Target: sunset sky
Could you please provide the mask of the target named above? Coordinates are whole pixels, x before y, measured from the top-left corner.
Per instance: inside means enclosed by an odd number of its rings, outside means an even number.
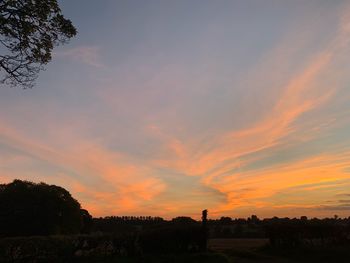
[[[255,214],[260,217],[283,216],[298,217],[302,215],[323,217],[336,215],[350,217],[350,1],[308,0],[241,0],[102,0],[60,0],[62,12],[77,27],[78,35],[67,44],[55,49],[53,59],[40,74],[34,89],[0,87],[0,183],[7,183],[16,178],[59,185],[65,188],[94,216],[121,215],[154,215],[170,218],[181,215],[199,218],[202,209],[208,209],[210,218],[223,216],[244,217]]]

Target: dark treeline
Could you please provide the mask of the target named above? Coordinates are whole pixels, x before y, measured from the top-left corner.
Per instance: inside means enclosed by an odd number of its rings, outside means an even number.
[[[142,231],[149,228],[183,226],[200,226],[202,222],[185,216],[181,216],[166,220],[160,217],[146,216],[113,216],[93,218],[87,210],[81,208],[80,203],[64,188],[57,186],[18,180],[14,180],[11,184],[0,184],[0,236],[21,236],[42,235],[108,233],[121,233]],[[273,239],[284,233],[305,233],[309,236],[317,236],[317,233],[341,233],[348,233],[350,225],[350,217],[346,218],[333,217],[321,219],[315,218],[309,219],[305,216],[298,218],[280,218],[276,217],[264,219],[259,219],[256,215],[246,218],[240,218],[222,217],[218,219],[207,219],[206,226],[210,238],[230,238],[269,237]]]
[[[168,221],[159,217],[143,216],[113,216],[101,218],[92,218],[88,211],[82,208],[78,201],[73,198],[67,190],[59,186],[15,180],[11,184],[0,184],[0,258],[6,258],[6,262],[27,262],[31,259],[43,258],[44,262],[57,258],[66,258],[66,262],[70,262],[74,259],[82,258],[119,256],[138,256],[153,253],[178,253],[201,252],[206,250],[207,231],[200,223],[188,217],[178,217]]]
[[[214,238],[268,238],[272,247],[302,247],[306,248],[315,247],[323,247],[335,245],[342,245],[350,243],[350,217],[346,218],[339,218],[337,215],[332,218],[323,218],[325,219],[313,218],[309,219],[305,216],[298,218],[282,218],[274,217],[260,220],[257,216],[254,215],[246,219],[232,219],[227,217],[223,217],[217,220],[209,220],[209,237]]]
[[[298,218],[290,218],[286,217],[282,218],[275,217],[271,218],[259,219],[255,214],[250,217],[246,218],[238,218],[222,217],[219,219],[209,219],[206,224],[206,234],[207,238],[268,238],[272,247],[301,247],[306,248],[325,247],[350,244],[350,217],[346,218],[340,218],[336,215],[331,218],[313,218],[309,219],[305,216]],[[123,231],[134,232],[146,232],[152,230],[154,235],[158,230],[162,232],[166,229],[176,229],[179,227],[188,231],[192,227],[199,229],[203,222],[187,217],[177,217],[170,220],[166,220],[158,217],[154,218],[150,217],[107,217],[103,218],[93,219],[94,225],[91,232],[98,233],[122,233]],[[176,237],[178,229],[171,233],[165,231],[167,236],[172,238]],[[155,240],[159,237],[156,235]]]
[[[166,220],[160,217],[146,216],[111,216],[96,218],[92,218],[88,211],[82,208],[78,201],[74,199],[66,189],[57,186],[18,180],[14,180],[11,184],[0,184],[0,236],[20,236],[70,234],[119,233],[134,233],[150,229],[169,227],[200,227],[203,222],[185,216],[181,216]],[[206,223],[207,234],[211,238],[270,238],[273,244],[283,236],[294,235],[291,239],[296,240],[295,233],[300,237],[305,236],[318,238],[322,236],[341,235],[337,233],[349,233],[350,223],[350,217],[341,219],[337,216],[322,219],[314,218],[309,219],[305,216],[298,218],[280,218],[276,217],[264,219],[260,219],[255,214],[247,218],[240,218],[222,217],[218,219],[208,219]]]
[[[255,214],[247,218],[240,218],[222,217],[219,219],[208,219],[207,224],[208,232],[210,238],[269,238],[273,239],[290,233],[298,233],[299,236],[306,235],[310,237],[314,236],[316,238],[321,235],[325,236],[340,233],[350,233],[350,217],[346,218],[340,218],[336,216],[329,218],[313,218],[309,219],[305,216],[298,218],[290,218],[286,217],[282,218],[275,217],[271,218],[259,219]],[[143,216],[139,217],[131,216],[110,216],[112,217],[94,218],[93,223],[92,232],[100,232],[105,233],[122,231],[128,228],[128,231],[144,229],[151,227],[163,226],[186,225],[200,226],[203,222],[187,217],[178,217],[168,220],[158,217],[148,217]]]
[[[322,219],[314,218],[309,219],[305,216],[298,218],[280,218],[276,217],[260,219],[255,215],[245,218],[238,218],[222,217],[218,219],[208,219],[206,210],[202,211],[202,220],[196,220],[190,217],[182,216],[167,220],[161,217],[143,216],[113,216],[94,218],[63,188],[59,186],[15,180],[11,183],[0,185],[0,256],[7,258],[10,263],[16,258],[23,259],[30,257],[35,258],[41,256],[49,258],[58,254],[68,255],[69,260],[75,258],[97,256],[105,256],[142,255],[150,253],[189,253],[207,251],[207,239],[226,238],[260,238],[269,239],[270,247],[291,247],[295,248],[314,247],[321,248],[342,245],[350,246],[350,217],[341,219],[337,216]]]
[[[219,219],[209,219],[206,224],[207,238],[268,238],[271,246],[278,247],[324,247],[334,245],[350,244],[350,217],[346,218],[340,218],[337,216],[330,218],[313,218],[309,219],[305,216],[298,218],[290,218],[286,217],[282,218],[275,217],[271,218],[259,219],[255,214],[250,217],[246,218],[238,218],[222,217]],[[152,230],[154,234],[158,229],[161,233],[165,229],[174,229],[187,227],[187,231],[192,227],[199,229],[203,222],[187,217],[178,217],[168,220],[157,217],[106,217],[93,219],[93,228],[90,230],[94,233],[125,233],[146,232]],[[168,236],[174,238],[177,230],[173,233],[167,232]]]
[[[159,223],[164,222],[164,219],[160,217],[146,216],[106,216],[108,217],[93,218],[94,224],[122,224],[139,225],[137,224],[144,225],[155,224]]]
[[[233,219],[229,217],[222,217],[219,219],[213,220],[209,220],[208,224],[210,232],[210,237],[217,238],[260,238],[265,237],[269,238],[286,232],[288,228],[293,228],[295,233],[309,231],[309,236],[313,234],[311,229],[318,229],[318,233],[329,231],[326,229],[343,229],[345,232],[350,230],[350,217],[346,218],[340,218],[336,216],[332,218],[325,218],[321,219],[317,218],[308,219],[305,215],[299,218],[290,218],[286,217],[282,218],[277,217],[260,219],[254,214],[246,219],[242,218],[237,218]]]

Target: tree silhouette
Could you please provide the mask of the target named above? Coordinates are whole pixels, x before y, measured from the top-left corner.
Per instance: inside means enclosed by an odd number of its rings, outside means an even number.
[[[19,85],[25,88],[32,88],[39,72],[51,59],[51,53],[54,47],[60,44],[66,43],[69,39],[76,35],[77,31],[70,21],[63,16],[56,0],[0,0],[0,83],[15,86]]]
[[[88,222],[89,215],[87,211],[80,209],[80,204],[72,197],[68,191],[61,187],[53,185],[48,185],[44,183],[36,184],[28,181],[14,180],[12,183],[0,185],[0,236],[16,236],[39,235],[64,234],[78,233],[82,230],[84,221]]]

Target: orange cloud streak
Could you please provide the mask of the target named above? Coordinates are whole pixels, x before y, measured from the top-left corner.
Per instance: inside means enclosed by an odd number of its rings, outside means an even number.
[[[100,146],[89,141],[79,138],[79,143],[73,141],[69,150],[55,150],[46,144],[31,140],[24,135],[11,128],[11,126],[3,121],[0,127],[0,141],[33,157],[64,169],[71,173],[80,175],[83,180],[79,180],[66,174],[60,173],[55,178],[50,178],[43,176],[44,181],[51,183],[57,183],[72,190],[73,195],[78,194],[82,199],[83,206],[94,212],[98,215],[136,211],[143,202],[149,202],[166,189],[166,185],[159,179],[152,176],[149,168],[128,164],[128,159],[118,153],[108,151]],[[23,178],[23,174],[11,174],[11,176],[2,177],[2,181],[8,181],[17,178]]]

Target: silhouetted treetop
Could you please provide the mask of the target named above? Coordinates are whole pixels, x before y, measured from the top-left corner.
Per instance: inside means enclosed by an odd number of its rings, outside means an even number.
[[[171,220],[172,223],[184,225],[188,224],[192,225],[190,224],[198,224],[198,222],[190,217],[184,216],[178,216],[180,217],[176,217]]]
[[[73,198],[68,191],[61,187],[54,185],[48,185],[44,183],[37,184],[32,182],[18,180],[14,180],[12,183],[0,185],[0,236],[37,235],[62,234],[79,233],[85,227],[84,222],[88,223],[90,216],[86,210],[82,210],[78,201]]]
[[[33,86],[39,72],[43,69],[43,65],[48,63],[51,59],[51,52],[55,46],[65,43],[77,33],[76,29],[69,20],[64,17],[56,0],[0,0],[0,83],[15,86],[19,85],[25,88],[29,88]]]

